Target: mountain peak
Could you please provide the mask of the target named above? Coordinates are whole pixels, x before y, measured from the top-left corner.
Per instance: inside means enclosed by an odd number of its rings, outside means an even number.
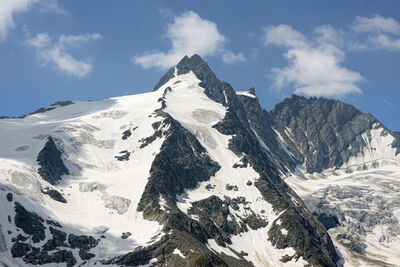
[[[168,72],[163,76],[153,89],[152,91],[158,90],[161,86],[167,82],[175,76],[175,68],[178,75],[189,73],[191,70],[195,74],[197,78],[207,84],[215,84],[216,82],[220,83],[220,82],[206,62],[197,54],[195,54],[190,57],[186,55],[179,62],[175,67],[170,68]]]

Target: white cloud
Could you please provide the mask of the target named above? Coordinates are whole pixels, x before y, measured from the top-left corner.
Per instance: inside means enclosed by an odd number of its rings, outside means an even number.
[[[60,70],[70,75],[78,77],[83,77],[89,74],[93,67],[89,60],[76,60],[67,50],[72,47],[77,46],[90,41],[102,39],[101,35],[97,33],[93,34],[75,35],[61,35],[55,42],[47,33],[41,33],[26,41],[27,45],[36,49],[37,56],[41,61],[43,65],[51,64]]]
[[[341,34],[328,26],[319,27],[314,30],[314,38],[307,39],[303,34],[286,25],[280,25],[278,26],[271,26],[264,28],[265,38],[265,45],[274,45],[284,47],[288,50],[283,54],[288,63],[286,67],[282,68],[275,68],[271,69],[271,73],[274,83],[274,87],[280,89],[292,85],[295,92],[311,96],[342,96],[351,93],[361,93],[360,89],[355,83],[362,81],[363,77],[358,73],[341,66],[345,58],[345,54],[336,44],[336,36]]]
[[[196,53],[202,56],[210,56],[218,54],[222,55],[224,62],[230,63],[239,62],[244,60],[244,54],[235,54],[232,52],[225,49],[224,45],[227,41],[225,37],[218,31],[217,26],[214,22],[201,18],[199,15],[192,11],[185,11],[182,15],[174,17],[174,21],[172,24],[168,24],[166,34],[163,36],[171,42],[172,48],[167,52],[162,52],[158,51],[152,52],[148,52],[142,55],[135,56],[132,60],[135,64],[139,64],[145,69],[153,67],[162,68],[167,68],[176,64],[183,56],[188,55],[190,56]]]
[[[245,56],[241,53],[236,54],[230,51],[226,50],[222,52],[222,58],[223,62],[227,63],[228,64],[234,64],[238,63],[243,62],[246,60]]]
[[[15,27],[14,18],[13,20],[13,15],[18,12],[24,11],[29,9],[33,1],[31,0],[1,0],[0,3],[0,39],[3,40],[5,39],[9,30]]]
[[[400,39],[396,39],[384,34],[377,34],[379,35],[371,36],[369,38],[370,42],[377,48],[379,49],[383,49],[393,51],[400,51]]]
[[[59,6],[58,1],[56,0],[36,0],[38,4],[38,9],[40,12],[47,13],[61,14],[62,15],[68,14],[68,12]]]
[[[370,18],[357,16],[353,24],[352,29],[357,32],[382,32],[394,34],[400,34],[400,23],[395,20],[394,19],[389,17],[385,18],[379,15],[376,15]]]
[[[397,36],[400,35],[400,23],[394,19],[389,17],[387,18],[378,15],[374,15],[376,16],[370,18],[366,17],[356,17],[351,29],[357,33],[363,33],[367,34],[367,39],[361,42],[360,41],[353,43],[350,49],[358,51],[365,50],[376,50],[376,49],[392,51],[400,51],[400,38]]]
[[[328,43],[340,46],[341,45],[343,44],[344,40],[343,41],[344,36],[344,32],[342,30],[338,30],[333,27],[330,25],[324,25],[316,27],[313,29],[313,33],[316,37],[316,42],[317,42],[322,45]]]
[[[10,29],[13,29],[15,26],[14,17],[15,13],[26,11],[36,4],[38,4],[40,10],[48,12],[59,13],[65,13],[65,11],[58,6],[58,2],[55,0],[0,0],[0,41],[5,40]]]
[[[264,39],[264,45],[271,45],[282,46],[290,48],[308,47],[309,44],[307,42],[305,36],[301,33],[295,30],[289,25],[280,25],[276,26],[270,26],[263,28],[264,34],[265,32]]]

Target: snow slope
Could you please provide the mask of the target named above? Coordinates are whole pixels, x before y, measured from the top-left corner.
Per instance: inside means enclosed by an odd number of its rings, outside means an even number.
[[[161,237],[162,226],[156,222],[144,220],[141,213],[136,211],[137,206],[146,184],[152,162],[162,143],[164,138],[157,139],[146,147],[139,149],[141,139],[151,136],[154,132],[152,124],[161,119],[151,116],[155,109],[160,108],[160,103],[156,101],[160,96],[160,91],[140,95],[119,97],[100,101],[86,102],[79,102],[42,113],[31,115],[21,119],[0,119],[0,184],[1,188],[0,247],[11,246],[8,238],[2,238],[9,230],[14,232],[13,225],[8,222],[7,215],[14,213],[12,205],[4,201],[6,192],[10,191],[14,194],[14,198],[28,210],[35,212],[44,218],[51,218],[62,223],[64,229],[72,233],[105,236],[93,252],[101,258],[119,254],[147,244]],[[64,162],[70,171],[70,175],[63,177],[62,182],[57,186],[68,203],[60,203],[41,193],[42,188],[53,187],[42,179],[36,172],[38,165],[35,159],[47,140],[47,136],[51,136],[63,152]],[[124,150],[131,152],[130,161],[119,161],[115,159]],[[4,263],[14,265],[15,261],[8,251],[1,258]],[[121,132],[128,129],[132,130],[132,135],[124,141],[121,137]],[[127,239],[121,239],[122,232],[136,233]],[[22,264],[22,260],[15,260]]]

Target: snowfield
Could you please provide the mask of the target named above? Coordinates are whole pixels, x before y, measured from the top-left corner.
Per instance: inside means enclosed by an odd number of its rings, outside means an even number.
[[[146,185],[151,165],[163,142],[163,137],[140,149],[140,140],[154,134],[153,123],[160,120],[151,114],[161,105],[157,100],[162,92],[157,91],[140,95],[119,97],[100,101],[86,102],[79,102],[49,111],[28,116],[22,119],[0,119],[0,179],[0,198],[5,199],[5,190],[10,190],[25,208],[38,214],[44,218],[51,218],[62,223],[63,227],[72,233],[89,235],[106,236],[92,252],[101,258],[117,255],[130,251],[139,246],[144,246],[159,239],[162,235],[162,226],[156,222],[144,220],[141,213],[135,210]],[[38,165],[35,158],[43,147],[49,135],[54,139],[58,147],[62,149],[65,163],[70,172],[57,187],[68,203],[60,203],[41,193],[42,188],[52,187],[37,174]],[[1,201],[0,230],[0,254],[5,247],[10,248],[12,244],[2,238],[8,231],[14,231],[7,220],[7,215],[15,213],[7,201]],[[1,256],[1,261],[10,266],[24,263],[19,259],[14,260],[8,252]],[[129,161],[119,161],[114,158],[127,149],[131,154]],[[129,128],[133,134],[125,140],[121,140],[121,132]],[[122,232],[135,233],[127,239],[121,239]]]

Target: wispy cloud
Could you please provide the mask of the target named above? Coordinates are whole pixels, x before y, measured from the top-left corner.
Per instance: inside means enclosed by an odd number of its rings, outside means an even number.
[[[389,17],[385,18],[379,15],[374,15],[376,16],[369,17],[365,17],[357,16],[355,19],[353,24],[351,28],[355,31],[357,32],[382,33],[382,32],[395,34],[400,34],[400,23],[398,22],[394,19]]]
[[[220,33],[215,23],[211,21],[202,18],[196,13],[192,11],[187,11],[182,14],[174,17],[174,21],[172,24],[168,24],[164,37],[170,41],[172,46],[171,49],[166,52],[154,51],[156,52],[148,52],[134,57],[132,61],[146,69],[153,67],[164,69],[175,65],[184,55],[191,55],[196,53],[202,56],[207,56],[220,55],[225,63],[231,64],[243,61],[246,59],[242,53],[236,54],[226,49],[225,45],[227,41],[226,37]]]
[[[385,18],[379,15],[376,15],[372,17],[356,17],[353,24],[351,28],[355,33],[362,34],[366,34],[366,39],[361,41],[355,42],[351,47],[352,50],[376,50],[376,49],[396,52],[400,51],[400,38],[398,37],[400,34],[400,23],[394,19],[389,17]]]
[[[52,13],[57,14],[64,15],[68,14],[68,12],[60,6],[57,0],[36,0],[39,12],[48,13]]]
[[[34,6],[38,6],[40,11],[45,12],[49,12],[61,14],[65,14],[67,12],[61,8],[56,0],[0,0],[0,41],[4,41],[7,36],[9,31],[15,27],[14,15],[19,12],[26,11],[30,9]]]
[[[345,52],[338,47],[340,32],[329,26],[323,26],[315,28],[313,32],[313,38],[306,38],[306,36],[288,25],[280,25],[276,26],[269,26],[264,28],[264,42],[265,46],[273,45],[286,48],[287,50],[283,55],[288,63],[286,67],[282,68],[271,68],[271,76],[274,83],[274,87],[280,90],[285,87],[293,85],[295,93],[300,93],[311,96],[341,96],[352,93],[361,93],[361,89],[356,84],[364,79],[359,73],[348,69],[341,65],[345,59]]]
[[[47,33],[39,33],[34,37],[30,38],[25,42],[29,46],[35,48],[38,59],[41,61],[42,66],[51,65],[63,72],[70,75],[78,77],[83,77],[89,74],[92,70],[93,66],[90,60],[79,60],[73,57],[68,51],[69,49],[91,41],[102,39],[101,35],[97,33],[93,34],[75,35],[61,35],[57,40],[53,40]]]
[[[33,1],[31,0],[3,0],[1,1],[0,2],[0,40],[4,40],[5,39],[7,35],[9,30],[15,27],[15,23],[13,17],[15,13],[27,10],[29,9]]]

